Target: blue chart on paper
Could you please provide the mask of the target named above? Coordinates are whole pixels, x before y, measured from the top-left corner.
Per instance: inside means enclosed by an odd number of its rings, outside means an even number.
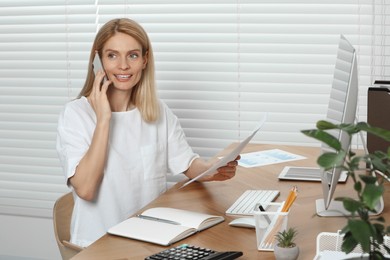
[[[251,153],[241,154],[241,158],[239,161],[239,165],[245,167],[254,167],[267,165],[285,162],[289,161],[305,159],[307,157],[305,157],[287,152],[279,149],[272,149],[270,150],[260,151]]]

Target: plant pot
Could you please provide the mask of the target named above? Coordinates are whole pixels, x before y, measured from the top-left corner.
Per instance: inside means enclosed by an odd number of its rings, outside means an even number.
[[[294,247],[284,248],[285,247],[280,247],[277,245],[275,245],[274,249],[274,253],[276,260],[295,260],[298,258],[299,252],[299,247],[295,245]]]

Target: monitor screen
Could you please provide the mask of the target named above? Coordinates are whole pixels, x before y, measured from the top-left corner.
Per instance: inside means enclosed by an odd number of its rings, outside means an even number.
[[[354,48],[345,37],[341,34],[339,42],[335,66],[334,70],[333,79],[328,108],[326,120],[335,124],[350,123],[354,123],[356,116],[357,103],[358,97],[358,72],[357,67],[356,52]],[[332,200],[341,172],[341,168],[334,168],[330,171],[323,171],[321,175],[321,180],[323,192],[323,199],[316,200],[317,214],[321,216],[332,216],[340,214],[343,214],[343,207],[341,202]],[[334,130],[331,134],[335,136],[340,142],[344,150],[348,150],[350,145],[350,139],[347,133],[339,130]],[[322,151],[325,152],[332,148],[330,148],[323,144],[322,145]]]

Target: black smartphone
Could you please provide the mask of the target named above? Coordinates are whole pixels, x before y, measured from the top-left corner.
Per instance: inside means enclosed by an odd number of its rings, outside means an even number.
[[[96,74],[99,70],[103,70],[104,72],[104,69],[102,63],[98,54],[99,53],[96,53],[93,61],[93,69],[95,74],[96,76]],[[108,77],[104,76],[103,82],[107,80],[107,78]]]

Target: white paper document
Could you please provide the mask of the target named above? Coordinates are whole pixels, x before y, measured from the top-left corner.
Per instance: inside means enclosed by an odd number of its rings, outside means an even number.
[[[305,157],[287,152],[282,150],[276,149],[272,149],[270,150],[260,151],[251,153],[241,154],[241,159],[237,162],[240,166],[249,168],[251,167],[255,167],[273,164],[291,161],[303,159],[307,158]]]
[[[254,130],[251,135],[250,135],[245,139],[230,153],[221,159],[219,160],[207,170],[201,174],[194,178],[183,184],[180,188],[182,188],[195,181],[203,176],[212,174],[213,173],[220,167],[225,166],[228,162],[232,161],[239,155],[242,150],[250,141],[261,128],[264,124],[266,120],[266,113],[257,126]]]

